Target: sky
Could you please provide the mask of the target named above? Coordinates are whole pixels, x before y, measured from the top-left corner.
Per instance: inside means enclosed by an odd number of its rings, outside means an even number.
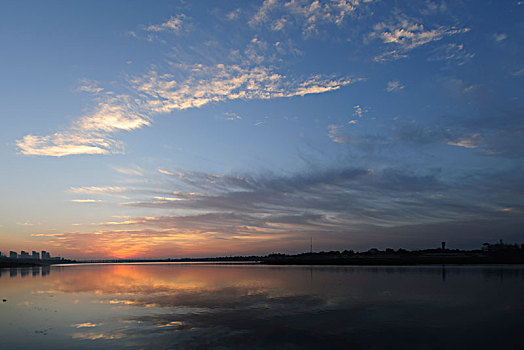
[[[399,247],[410,249],[437,247],[444,240],[449,248],[478,248],[486,241],[524,242],[524,1],[405,1],[355,0],[175,1],[6,1],[0,5],[0,164],[0,251],[43,250],[70,258],[158,258],[308,252],[311,237],[315,251]]]

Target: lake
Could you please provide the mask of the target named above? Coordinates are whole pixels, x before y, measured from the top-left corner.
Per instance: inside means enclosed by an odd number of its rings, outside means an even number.
[[[455,349],[524,349],[524,266],[427,266],[405,267],[267,266],[255,264],[210,264],[149,263],[145,264],[90,264],[27,268],[2,269],[0,279],[0,307],[0,342],[2,349]]]

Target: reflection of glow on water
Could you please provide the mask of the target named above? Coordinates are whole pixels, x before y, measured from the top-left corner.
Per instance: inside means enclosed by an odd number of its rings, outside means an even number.
[[[32,291],[31,294],[53,294],[64,293],[63,291],[59,290],[38,290],[36,291]]]
[[[72,325],[73,327],[78,328],[90,328],[99,326],[103,323],[96,323],[98,324],[87,322],[85,323],[81,323]]]
[[[385,347],[384,339],[390,339],[398,345],[406,345],[408,340],[422,346],[434,334],[449,334],[445,339],[462,339],[461,326],[469,321],[483,333],[500,324],[511,334],[517,334],[524,318],[520,288],[524,279],[524,267],[446,267],[447,279],[442,281],[440,267],[281,267],[226,265],[106,264],[102,265],[81,265],[56,268],[48,277],[30,280],[10,279],[1,289],[9,301],[4,307],[18,306],[9,314],[0,312],[0,336],[11,345],[25,341],[18,330],[47,324],[53,337],[42,338],[43,331],[31,329],[28,342],[40,342],[46,348],[59,348],[63,341],[69,341],[69,348],[81,347],[87,349],[140,347],[144,349],[173,348],[250,348],[250,344],[262,349],[273,349],[290,344],[298,348],[323,348],[328,341],[338,348],[361,348],[363,343]],[[496,321],[479,324],[475,320],[487,320],[487,314]],[[375,330],[385,333],[389,338],[377,337]],[[465,337],[464,345],[477,339]],[[19,304],[30,299],[26,308]],[[5,317],[16,312],[17,318]],[[511,287],[501,289],[501,283]],[[50,312],[60,313],[50,318]],[[427,328],[428,322],[436,327]]]
[[[112,299],[107,301],[101,300],[100,303],[104,303],[106,302],[110,304],[123,305],[132,305],[144,307],[157,307],[158,305],[154,303],[145,303],[133,300],[126,300]]]
[[[159,328],[170,327],[175,327],[182,326],[183,323],[179,321],[173,321],[166,324],[159,324],[155,326]]]
[[[74,339],[92,340],[96,340],[103,339],[108,340],[121,339],[125,337],[126,337],[126,335],[121,333],[117,334],[111,334],[97,333],[91,332],[89,333],[76,333],[72,335],[73,340]]]
[[[136,304],[136,301],[128,300],[121,300],[113,299],[108,301],[109,304],[117,304],[132,305]]]

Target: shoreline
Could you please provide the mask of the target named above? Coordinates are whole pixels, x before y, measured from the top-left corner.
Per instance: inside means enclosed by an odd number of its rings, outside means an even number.
[[[455,258],[345,258],[323,259],[310,259],[288,258],[261,261],[261,264],[268,265],[317,265],[321,266],[325,265],[342,266],[405,266],[428,265],[489,265],[493,264],[514,265],[524,264],[524,258],[521,257],[517,258],[466,258],[457,257]]]

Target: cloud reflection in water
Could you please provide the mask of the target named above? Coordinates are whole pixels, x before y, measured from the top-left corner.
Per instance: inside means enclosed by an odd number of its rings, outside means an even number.
[[[524,283],[524,268],[475,267],[278,267],[237,265],[157,264],[56,266],[46,278],[45,286],[39,285],[44,279],[10,279],[6,281],[35,281],[34,290],[52,290],[56,298],[81,300],[70,306],[74,315],[84,315],[85,319],[69,322],[64,335],[70,338],[69,345],[84,348],[206,349],[221,348],[245,349],[362,348],[426,348],[489,346],[503,348],[520,342],[518,325],[524,323],[524,305],[520,292]],[[49,297],[49,293],[34,293],[41,298]],[[493,334],[487,341],[483,335]]]

